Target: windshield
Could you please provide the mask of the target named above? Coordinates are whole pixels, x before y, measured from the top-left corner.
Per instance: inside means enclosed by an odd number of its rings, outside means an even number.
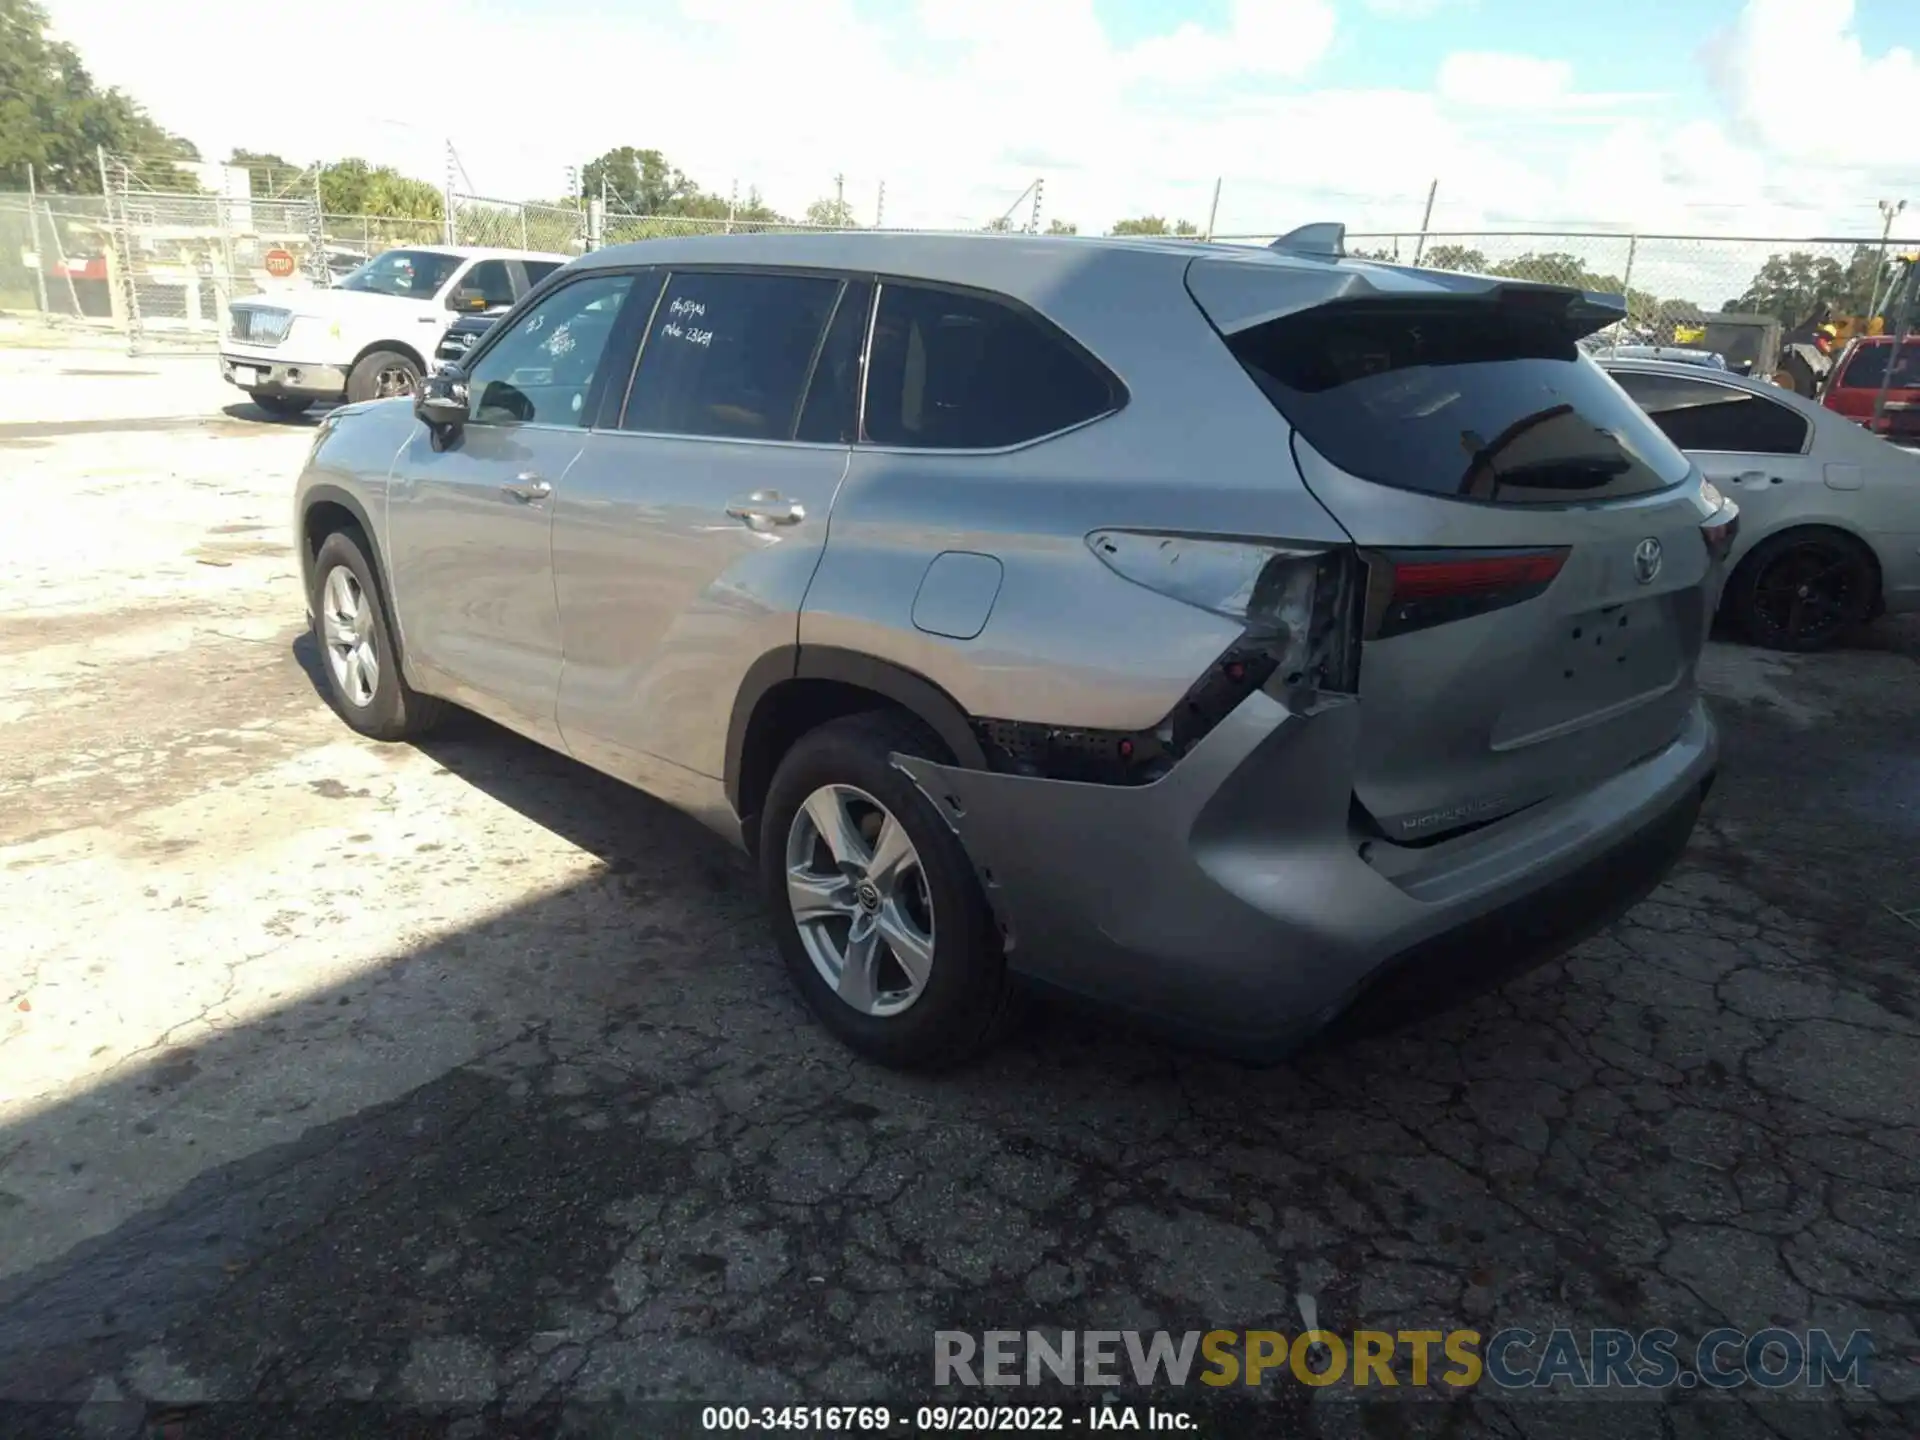
[[[393,250],[382,254],[355,269],[338,283],[338,288],[429,301],[462,264],[461,257],[439,252],[419,250]]]

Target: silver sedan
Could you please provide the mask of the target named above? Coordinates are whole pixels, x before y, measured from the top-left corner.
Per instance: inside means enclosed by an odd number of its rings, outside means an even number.
[[[1601,364],[1674,442],[1696,460],[1706,478],[1740,506],[1740,526],[1720,604],[1721,616],[1748,641],[1774,649],[1801,651],[1827,648],[1876,615],[1920,610],[1920,453],[1889,444],[1843,416],[1768,382],[1688,364],[1603,358]]]

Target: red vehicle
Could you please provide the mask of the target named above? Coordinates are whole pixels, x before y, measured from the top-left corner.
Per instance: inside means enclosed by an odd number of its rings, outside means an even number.
[[[1897,359],[1894,354],[1895,337],[1884,335],[1852,338],[1842,354],[1821,398],[1823,405],[1888,437],[1910,442],[1920,439],[1920,336],[1910,335],[1902,344]],[[1887,384],[1885,405],[1879,422],[1874,422],[1874,408],[1883,383]]]

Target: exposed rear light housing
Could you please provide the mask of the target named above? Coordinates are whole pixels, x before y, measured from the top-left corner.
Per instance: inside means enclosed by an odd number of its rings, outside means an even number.
[[[1265,690],[1299,714],[1319,704],[1322,693],[1349,695],[1357,692],[1365,580],[1362,562],[1351,548],[1112,530],[1088,536],[1089,549],[1115,573],[1160,594],[1239,622],[1243,631],[1156,726],[1137,732],[1090,730],[990,719],[975,721],[976,732],[993,768],[1013,773],[1090,783],[1139,785],[1159,779],[1255,690]]]
[[[1544,593],[1558,576],[1570,552],[1568,546],[1555,548],[1379,550],[1367,552],[1369,578],[1364,637],[1381,640],[1521,604]]]

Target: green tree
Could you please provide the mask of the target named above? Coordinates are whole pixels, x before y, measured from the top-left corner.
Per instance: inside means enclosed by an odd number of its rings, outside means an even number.
[[[1390,262],[1394,261],[1395,257],[1389,248],[1372,249],[1358,248],[1345,252],[1351,258]]]
[[[822,198],[808,205],[804,217],[807,224],[826,229],[850,229],[859,228],[851,205],[843,199]]]
[[[1164,217],[1152,215],[1119,220],[1114,224],[1109,233],[1115,236],[1192,236],[1198,234],[1198,228],[1184,219],[1169,223]]]
[[[708,196],[658,150],[624,146],[609,150],[588,164],[583,171],[584,192],[590,200],[604,193],[610,202],[635,215],[693,215],[718,203],[718,218],[725,218],[726,206],[724,198]]]
[[[1830,313],[1847,313],[1847,301],[1852,289],[1848,270],[1835,259],[1805,251],[1796,251],[1770,256],[1753,277],[1742,294],[1726,302],[1724,309],[1770,315],[1791,331]]]
[[[1478,274],[1486,274],[1490,268],[1488,259],[1482,251],[1463,245],[1450,243],[1430,245],[1421,252],[1421,264],[1427,268]]]
[[[137,102],[118,89],[99,90],[73,46],[49,37],[47,13],[33,0],[0,0],[0,177],[23,186],[29,164],[43,188],[74,193],[99,193],[98,148],[126,159],[140,185],[159,190],[198,190],[195,180],[168,161],[199,160],[194,145],[159,126]]]
[[[402,175],[391,166],[375,166],[361,158],[349,158],[322,167],[319,182],[322,207],[328,214],[357,215],[416,220],[443,220],[446,212],[443,193],[432,184]]]
[[[1045,233],[1054,236],[1073,236],[1079,233],[1077,224],[1056,218],[1048,222]]]

